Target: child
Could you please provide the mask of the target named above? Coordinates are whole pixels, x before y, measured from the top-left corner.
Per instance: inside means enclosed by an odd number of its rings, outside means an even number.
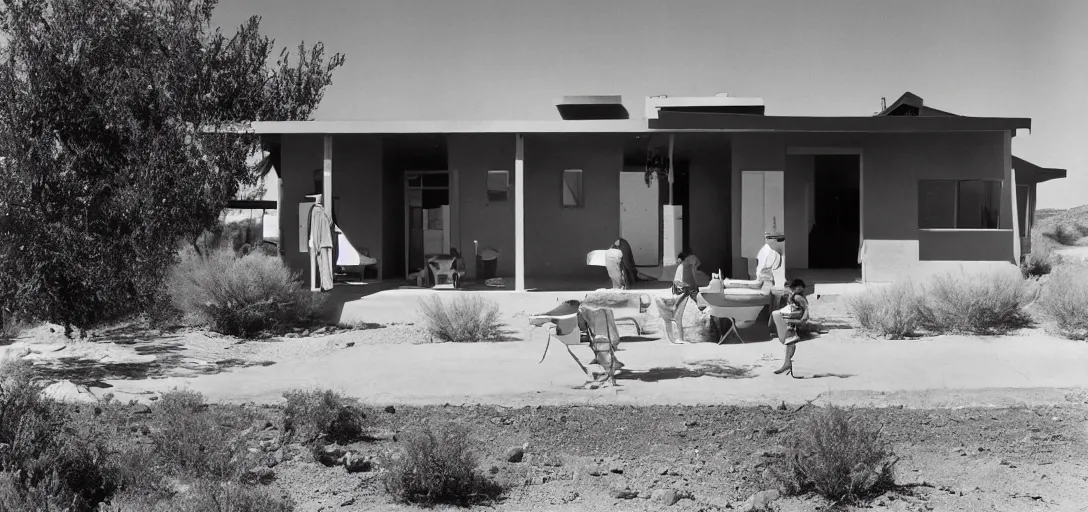
[[[792,359],[796,350],[796,344],[800,339],[796,326],[809,320],[809,304],[804,295],[806,286],[803,280],[795,279],[788,284],[789,295],[787,297],[787,305],[783,308],[772,313],[779,339],[786,347],[785,360],[782,367],[773,373],[778,374],[789,372],[792,376]]]
[[[689,249],[680,253],[677,258],[678,262],[672,288],[673,297],[675,301],[674,312],[672,320],[675,322],[677,331],[675,338],[672,333],[672,322],[665,318],[666,333],[674,344],[686,344],[684,337],[683,317],[688,299],[697,300],[698,289],[695,279],[695,274],[701,262]]]

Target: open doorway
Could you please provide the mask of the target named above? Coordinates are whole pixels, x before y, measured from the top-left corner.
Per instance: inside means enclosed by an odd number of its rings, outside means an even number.
[[[809,236],[809,268],[820,269],[859,269],[858,254],[861,232],[860,155],[816,155],[813,162],[814,176],[813,198],[815,218]]]
[[[410,171],[405,174],[406,211],[406,254],[405,259],[406,275],[422,270],[430,257],[442,254],[448,254],[451,246],[452,230],[450,182],[450,173],[446,171]]]

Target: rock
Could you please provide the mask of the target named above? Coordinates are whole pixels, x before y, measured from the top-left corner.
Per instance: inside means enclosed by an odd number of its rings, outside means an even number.
[[[316,461],[327,467],[331,467],[343,464],[346,453],[342,448],[336,445],[330,445],[319,451]]]
[[[370,460],[362,457],[355,453],[349,452],[344,457],[343,462],[344,466],[348,473],[370,472],[373,468],[373,464]]]
[[[265,485],[270,484],[275,478],[275,474],[274,470],[268,467],[259,467],[261,466],[251,469],[246,472],[245,476],[247,480],[252,483],[259,483]]]
[[[753,495],[740,506],[738,510],[741,512],[756,512],[768,509],[772,503],[776,501],[781,497],[781,493],[776,490],[764,490]]]
[[[285,338],[294,339],[296,339],[300,337],[299,333],[291,332],[285,335]]]
[[[396,412],[396,408],[392,405],[388,405],[383,411],[389,414],[395,414]]]
[[[515,463],[521,462],[524,458],[525,452],[523,448],[519,446],[515,446],[508,449],[505,453],[504,457],[508,462]]]
[[[951,454],[954,455],[966,456],[966,451],[963,447],[952,449]]]
[[[345,348],[350,348],[354,346],[355,344],[356,343],[352,341],[350,342],[345,343]]]
[[[136,404],[132,409],[132,414],[151,414],[152,411],[149,405],[143,404]]]
[[[673,506],[679,499],[679,494],[673,489],[657,489],[652,492],[650,496],[650,500],[664,506]]]
[[[66,380],[53,383],[42,390],[42,394],[55,400],[63,402],[80,403],[96,403],[98,400],[90,390],[85,386],[75,384]]]
[[[610,487],[609,494],[612,498],[626,500],[633,499],[638,497],[638,492],[630,489],[626,484],[619,483]]]
[[[328,328],[326,327],[321,327],[317,329],[316,329],[311,333],[314,335],[319,335],[324,334],[328,332]]]
[[[355,502],[355,498],[353,497],[348,497],[348,498],[340,503],[340,507],[345,507],[353,505]]]
[[[615,474],[624,474],[624,469],[622,463],[614,461],[609,464],[609,472]]]

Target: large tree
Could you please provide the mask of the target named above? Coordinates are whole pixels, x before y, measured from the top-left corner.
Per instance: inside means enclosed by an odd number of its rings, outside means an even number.
[[[284,50],[274,59],[275,42],[259,32],[259,17],[251,18],[230,36],[210,23],[216,0],[0,0],[0,182],[0,306],[34,317],[84,329],[137,312],[156,296],[181,240],[192,240],[212,224],[239,187],[257,179],[246,158],[260,145],[255,136],[232,133],[226,128],[250,121],[308,119],[344,58],[338,54],[326,58],[323,45],[299,46],[297,55]]]

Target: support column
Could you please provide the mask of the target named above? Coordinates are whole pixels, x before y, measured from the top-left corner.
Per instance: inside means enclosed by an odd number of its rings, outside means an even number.
[[[322,201],[323,205],[330,216],[332,215],[333,201],[332,161],[333,142],[332,135],[324,135],[324,142],[323,172],[322,189]]]
[[[525,229],[524,146],[524,135],[519,133],[516,137],[516,149],[514,173],[515,227],[515,291],[525,291]]]

